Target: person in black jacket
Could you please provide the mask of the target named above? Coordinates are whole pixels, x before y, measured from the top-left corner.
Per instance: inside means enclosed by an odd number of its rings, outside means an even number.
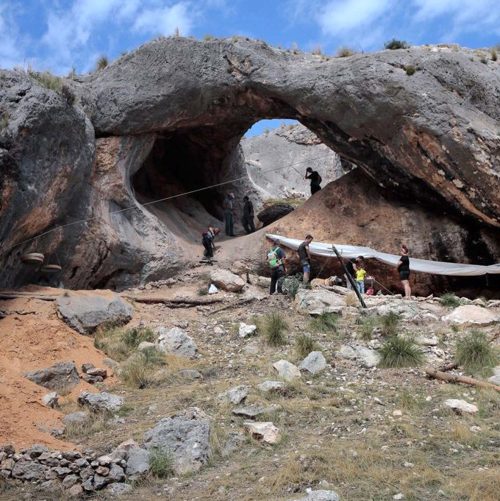
[[[307,167],[306,172],[305,179],[310,179],[310,185],[311,195],[315,195],[313,194],[322,189],[320,185],[322,181],[322,179],[320,175],[317,171],[313,171],[311,167]]]
[[[404,289],[405,295],[405,299],[411,299],[411,290],[409,282],[410,270],[409,251],[408,247],[404,244],[402,244],[400,249],[401,253],[401,257],[398,263],[397,270],[398,268],[400,279]]]
[[[243,197],[244,204],[243,207],[243,213],[242,224],[247,234],[251,233],[255,231],[254,218],[254,210],[253,205],[248,196]]]

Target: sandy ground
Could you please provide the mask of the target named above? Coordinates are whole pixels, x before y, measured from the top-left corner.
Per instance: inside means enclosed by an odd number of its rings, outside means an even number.
[[[41,402],[42,397],[50,391],[31,382],[23,376],[23,372],[48,367],[61,361],[73,361],[79,371],[82,364],[89,362],[102,368],[105,355],[93,347],[93,338],[80,335],[65,325],[57,316],[54,302],[27,298],[0,301],[0,310],[15,313],[0,320],[0,443],[12,443],[16,448],[39,443],[58,449],[69,449],[74,448],[73,444],[66,443],[50,435],[50,430],[61,428],[61,412],[47,408]],[[82,390],[96,391],[93,386],[83,381],[66,397],[74,399]],[[55,295],[65,292],[57,289],[31,287],[27,289],[42,295]],[[107,380],[107,384],[112,384],[113,378]]]

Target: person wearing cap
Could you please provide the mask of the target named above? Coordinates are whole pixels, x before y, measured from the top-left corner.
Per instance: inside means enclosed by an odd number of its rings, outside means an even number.
[[[234,207],[234,197],[235,199],[234,193],[231,192],[226,195],[223,202],[224,215],[225,227],[225,234],[228,236],[234,236],[234,213],[233,215]]]
[[[310,253],[309,246],[313,239],[312,235],[308,234],[303,242],[299,246],[297,250],[302,268],[303,268],[303,283],[305,284],[309,283],[310,276],[311,262],[311,257]]]

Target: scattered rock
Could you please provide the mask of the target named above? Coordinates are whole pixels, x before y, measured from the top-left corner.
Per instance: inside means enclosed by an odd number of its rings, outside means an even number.
[[[326,313],[341,313],[343,309],[346,305],[344,297],[328,290],[324,289],[315,289],[311,290],[305,289],[299,289],[295,297],[296,308],[311,315],[320,315]]]
[[[155,332],[158,334],[157,348],[161,351],[183,357],[192,358],[196,355],[197,347],[193,339],[189,336],[181,329],[177,327],[168,330],[164,327],[158,327]]]
[[[449,399],[444,402],[444,405],[454,410],[458,414],[467,413],[472,414],[477,413],[478,409],[476,405],[465,402],[467,401],[456,399]]]
[[[297,378],[300,378],[301,376],[300,370],[293,364],[285,360],[280,360],[273,364],[274,369],[278,372],[278,375],[282,378],[287,381],[292,381]]]
[[[475,325],[488,326],[500,321],[499,316],[491,311],[483,307],[470,304],[472,305],[463,305],[456,308],[449,314],[442,317],[443,321],[454,324],[467,325]]]
[[[115,413],[124,405],[124,398],[114,394],[103,392],[97,393],[81,392],[78,398],[78,402],[80,405],[89,407],[93,412],[108,412]]]
[[[75,364],[72,362],[59,362],[48,368],[32,371],[25,373],[25,377],[37,384],[51,390],[67,390],[73,388],[80,383],[80,379]]]
[[[59,406],[59,401],[58,403],[59,395],[55,392],[50,392],[42,397],[42,403],[46,406],[51,408],[55,408]]]
[[[243,417],[251,419],[256,419],[257,417],[275,412],[280,409],[280,405],[275,405],[267,407],[258,406],[257,404],[253,406],[241,407],[233,409],[232,412],[234,415]]]
[[[108,324],[118,325],[126,323],[132,319],[133,313],[133,308],[118,295],[114,293],[107,293],[106,296],[93,294],[89,293],[84,295],[80,292],[76,294],[69,293],[58,297],[56,303],[59,313],[66,323],[71,327],[82,334],[91,334],[100,326]]]
[[[222,449],[221,454],[223,457],[227,457],[231,455],[235,451],[239,450],[245,441],[245,435],[240,432],[230,432],[224,445]]]
[[[69,488],[66,494],[70,497],[76,498],[82,496],[83,492],[83,489],[81,485],[77,484],[76,484]]]
[[[366,368],[371,368],[377,366],[380,361],[380,355],[377,351],[361,346],[354,346],[342,345],[338,353],[339,356],[343,358],[360,361],[362,366]]]
[[[244,338],[253,334],[254,334],[257,329],[257,326],[252,324],[245,324],[244,322],[240,322],[239,329],[239,336],[240,338]]]
[[[74,412],[66,415],[62,418],[62,421],[65,426],[82,424],[86,423],[89,419],[90,418],[88,412],[79,411],[78,412]]]
[[[222,269],[216,269],[211,272],[210,277],[211,282],[220,289],[231,292],[239,292],[245,287],[245,282],[239,276],[232,273],[228,270]]]
[[[200,409],[192,407],[179,414],[160,420],[155,427],[144,434],[145,446],[149,449],[155,447],[159,447],[169,451],[173,458],[173,469],[177,475],[199,470],[208,461],[210,454],[210,431],[211,427],[209,417]]]
[[[271,422],[245,422],[244,426],[248,433],[254,438],[270,444],[275,444],[280,440],[281,436],[279,429]]]
[[[298,501],[340,501],[340,497],[338,495],[335,491],[327,490],[316,490],[306,489],[307,495]]]
[[[282,393],[285,391],[286,387],[284,383],[280,381],[275,381],[267,380],[269,381],[265,381],[257,386],[257,388],[261,391],[265,393],[271,393],[275,392],[278,393]]]
[[[219,399],[224,400],[231,403],[235,405],[239,404],[245,400],[248,395],[249,391],[249,386],[241,385],[236,387],[232,388],[218,396]]]
[[[306,371],[312,374],[318,373],[325,369],[327,365],[326,360],[322,353],[319,351],[312,351],[300,364],[298,369]]]

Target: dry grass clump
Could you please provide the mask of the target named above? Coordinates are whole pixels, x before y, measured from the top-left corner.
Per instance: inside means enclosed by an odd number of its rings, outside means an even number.
[[[155,348],[151,347],[139,352],[135,353],[126,361],[122,365],[120,373],[121,379],[128,385],[132,387],[141,389],[151,385],[156,381],[154,376],[157,368],[166,364],[165,358],[164,354]]]
[[[288,324],[281,313],[277,312],[274,312],[267,315],[263,318],[262,325],[262,331],[265,337],[268,344],[272,346],[279,346],[283,345],[287,343],[285,332],[288,328]]]
[[[300,334],[295,341],[295,349],[297,354],[300,358],[304,358],[310,353],[316,350],[317,346],[316,342],[314,341],[312,337],[306,334]]]
[[[410,46],[406,41],[400,40],[394,38],[383,44],[384,48],[389,50],[406,49],[410,47]]]
[[[473,330],[463,338],[457,341],[455,357],[456,362],[467,371],[473,374],[481,374],[486,375],[490,373],[492,368],[498,363],[499,358],[497,353],[489,342],[484,333],[476,330]]]
[[[357,321],[358,328],[358,332],[363,340],[371,340],[373,330],[377,327],[379,322],[377,316],[363,316],[365,317],[360,317]]]
[[[97,70],[101,70],[105,68],[109,65],[109,60],[105,55],[101,55],[98,59],[96,63],[96,68]]]
[[[379,365],[379,367],[386,368],[391,368],[412,367],[420,365],[424,359],[423,353],[413,340],[409,338],[397,336],[392,336],[382,346],[380,350],[381,358]]]
[[[112,416],[108,413],[99,412],[95,413],[91,412],[88,417],[88,419],[82,422],[70,422],[64,426],[64,437],[70,440],[85,438],[110,429],[109,421]]]
[[[115,328],[105,329],[98,332],[95,337],[94,342],[95,347],[105,352],[111,358],[119,362],[125,360],[134,352],[141,342],[145,341],[152,342],[155,340],[155,334],[151,329],[139,327],[129,329]]]
[[[400,315],[396,313],[391,311],[391,312],[381,316],[379,320],[381,329],[382,331],[382,335],[389,337],[398,335],[398,328],[400,320]]]
[[[48,89],[60,93],[62,88],[63,82],[61,78],[57,76],[53,75],[49,71],[41,72],[37,72],[29,69],[28,73],[32,78],[36,80],[39,84]]]
[[[340,58],[345,57],[349,57],[357,53],[356,52],[356,51],[344,46],[345,47],[340,47],[337,52],[336,56]]]
[[[310,328],[318,332],[328,333],[329,332],[337,332],[337,323],[339,318],[337,314],[333,313],[324,313],[313,318],[310,323]]]

